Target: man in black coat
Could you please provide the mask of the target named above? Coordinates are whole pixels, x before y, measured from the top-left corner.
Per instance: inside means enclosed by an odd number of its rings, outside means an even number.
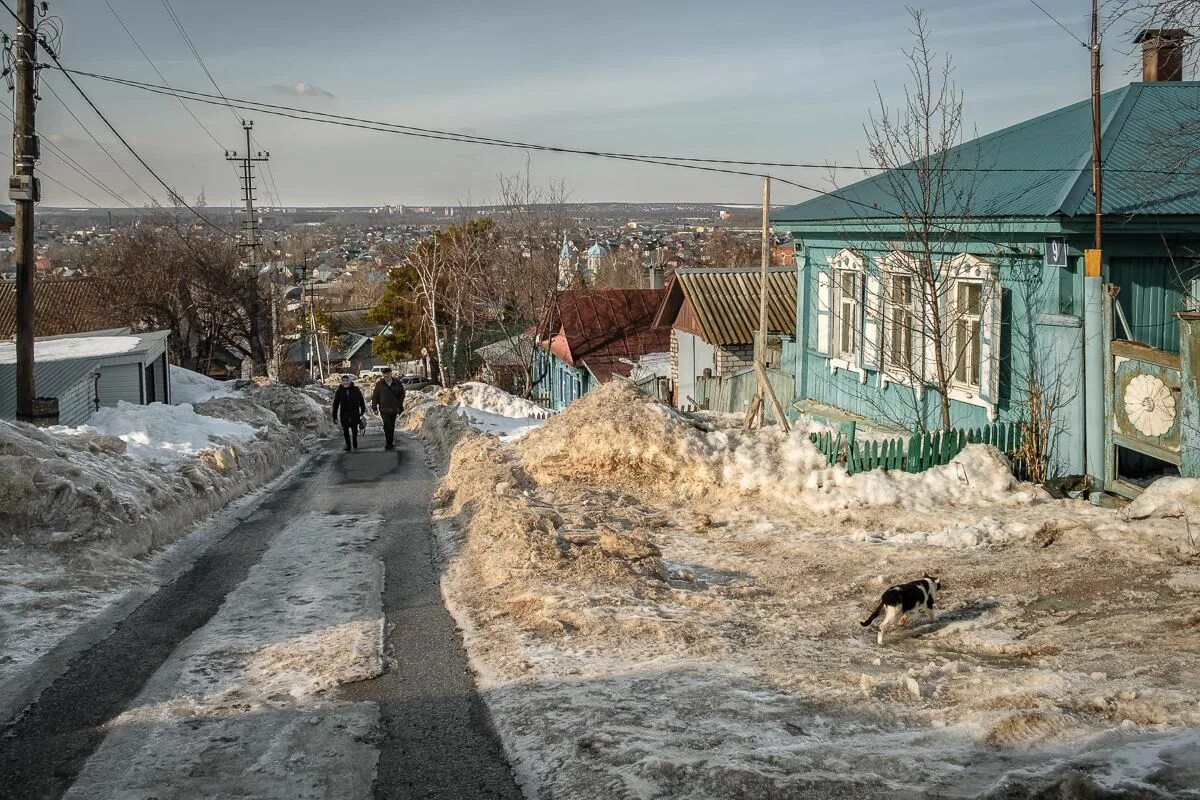
[[[358,450],[357,438],[359,425],[366,411],[365,399],[361,391],[354,383],[351,374],[342,375],[341,384],[335,393],[332,411],[333,420],[338,423],[340,414],[340,421],[345,441],[345,451]]]
[[[405,390],[400,380],[393,378],[390,367],[383,367],[381,371],[382,377],[375,385],[371,402],[372,411],[381,415],[385,436],[385,450],[395,449],[393,441],[396,421],[397,417],[403,410],[405,396]]]

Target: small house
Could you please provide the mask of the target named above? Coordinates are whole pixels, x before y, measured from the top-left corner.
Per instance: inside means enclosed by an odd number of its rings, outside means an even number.
[[[1200,82],[1181,82],[1178,71],[1153,70],[1154,63],[1178,62],[1181,37],[1165,31],[1140,39],[1146,49],[1146,78],[1101,96],[1101,143],[1105,174],[1102,212],[1103,250],[1085,264],[1085,252],[1093,246],[1095,201],[1092,191],[1092,107],[1087,99],[962,144],[939,156],[945,184],[921,222],[911,204],[922,173],[915,164],[885,172],[772,214],[774,230],[793,235],[798,266],[795,409],[831,419],[865,420],[898,430],[943,427],[947,410],[952,428],[977,429],[992,421],[1048,423],[1050,475],[1087,475],[1119,487],[1123,470],[1173,471],[1181,462],[1181,424],[1175,398],[1181,387],[1179,312],[1195,309],[1200,267],[1200,151],[1190,145],[1200,127]],[[1138,428],[1146,402],[1170,417]],[[1133,397],[1129,392],[1152,384],[1155,394]],[[922,251],[922,230],[934,244]]]
[[[37,338],[34,347],[34,377],[38,416],[48,424],[84,425],[97,409],[115,406],[121,401],[142,405],[155,402],[170,403],[169,366],[167,356],[169,331],[160,331],[136,334],[125,328],[64,336]],[[16,347],[14,342],[2,342],[0,346],[0,419],[13,420],[16,416]]]
[[[628,377],[644,356],[670,352],[670,327],[655,324],[656,315],[664,294],[662,289],[598,289],[560,291],[540,332],[534,366],[534,396],[554,410],[563,409],[576,399],[616,376]]]
[[[761,268],[704,268],[680,268],[668,287],[655,324],[670,326],[671,377],[674,404],[682,408],[702,407],[726,411],[742,410],[741,392],[722,393],[717,388],[722,379],[752,370],[755,345],[760,324]],[[795,342],[796,271],[795,267],[772,267],[768,270],[767,291],[767,318],[768,336],[765,367],[776,371],[783,366],[783,345]],[[723,395],[731,407],[721,407]],[[789,386],[784,400],[791,398],[792,392]],[[742,382],[753,384],[756,379],[746,378]],[[706,387],[706,379],[717,379]]]

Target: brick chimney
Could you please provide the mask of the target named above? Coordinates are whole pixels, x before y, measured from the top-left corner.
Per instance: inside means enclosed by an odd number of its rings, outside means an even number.
[[[1150,82],[1181,81],[1183,77],[1183,49],[1184,39],[1192,35],[1184,29],[1145,29],[1133,41],[1142,45],[1143,51],[1143,81]]]

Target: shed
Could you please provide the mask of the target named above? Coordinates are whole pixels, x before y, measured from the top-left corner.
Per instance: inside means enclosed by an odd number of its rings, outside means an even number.
[[[115,406],[121,401],[142,405],[154,402],[170,403],[169,365],[167,360],[168,330],[133,335],[126,328],[57,337],[46,337],[35,340],[35,395],[45,403],[47,418],[55,418],[58,424],[76,426],[84,424],[98,408]],[[2,342],[0,346],[0,419],[13,420],[16,415],[16,348],[14,342]]]
[[[696,379],[707,373],[718,378],[752,367],[759,320],[761,267],[745,268],[686,268],[677,270],[656,323],[671,325],[671,377],[675,390],[675,403],[682,408],[702,401]],[[793,267],[772,267],[768,270],[767,301],[768,351],[766,367],[774,369],[781,367],[783,342],[792,343],[795,337],[795,311],[797,292],[797,270]]]

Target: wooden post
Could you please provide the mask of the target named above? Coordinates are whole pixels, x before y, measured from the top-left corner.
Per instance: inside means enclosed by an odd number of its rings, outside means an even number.
[[[770,224],[770,177],[763,177],[763,195],[760,270],[759,329],[754,351],[754,364],[758,384],[758,388],[748,410],[745,427],[754,427],[756,414],[760,425],[765,425],[765,404],[769,401],[780,425],[785,432],[790,430],[785,412],[768,381],[765,364],[768,323],[768,286],[771,257]]]

